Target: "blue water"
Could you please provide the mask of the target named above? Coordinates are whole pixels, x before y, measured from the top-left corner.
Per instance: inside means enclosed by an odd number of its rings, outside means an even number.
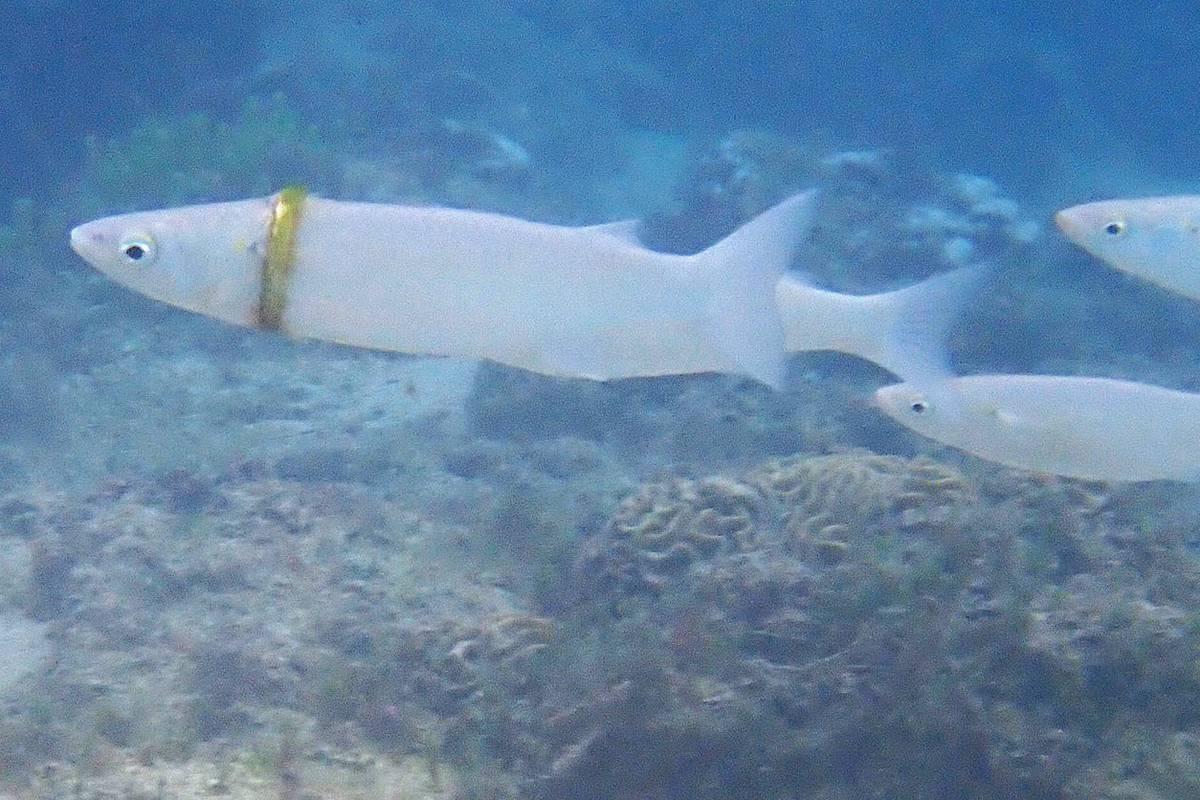
[[[507,368],[362,352],[231,328],[137,297],[95,274],[66,247],[70,226],[108,213],[265,195],[296,182],[328,197],[477,208],[569,225],[640,216],[645,240],[659,250],[698,251],[786,194],[816,185],[825,204],[796,268],[826,287],[858,293],[892,288],[964,263],[991,262],[1002,277],[971,305],[949,339],[956,370],[1110,375],[1200,391],[1200,313],[1193,302],[1114,273],[1064,242],[1049,220],[1054,209],[1102,197],[1197,191],[1200,142],[1199,10],[1185,2],[800,2],[407,1],[89,2],[10,0],[0,6],[0,556],[0,648],[10,653],[0,685],[0,793],[57,797],[76,781],[95,797],[124,769],[180,798],[207,780],[244,781],[262,796],[370,796],[381,785],[429,796],[631,798],[1200,798],[1200,567],[1195,562],[1197,497],[1191,485],[1104,486],[1006,471],[903,432],[865,402],[887,373],[838,354],[795,356],[781,393],[727,376],[694,376],[603,384],[552,380]]]
[[[837,143],[897,147],[916,159],[995,176],[1024,195],[1059,200],[1066,161],[1076,159],[1133,184],[1152,177],[1183,182],[1191,178],[1196,78],[1191,69],[1193,9],[1185,3],[1161,3],[1116,14],[1108,3],[929,3],[913,8],[866,2],[838,3],[545,4],[453,3],[436,12],[417,2],[393,9],[382,3],[92,3],[76,9],[57,2],[13,2],[2,10],[6,163],[0,190],[4,196],[42,195],[78,169],[85,134],[117,134],[149,115],[195,111],[226,114],[246,97],[273,87],[304,99],[313,124],[336,127],[348,113],[393,128],[420,75],[465,68],[499,91],[513,89],[547,127],[642,126],[697,135],[741,127],[763,127],[799,138],[821,131]],[[311,49],[265,46],[284,30],[325,25],[329,37]],[[538,47],[559,53],[565,67],[544,75]],[[579,101],[578,118],[550,121],[566,97]],[[355,84],[350,96],[333,92]]]

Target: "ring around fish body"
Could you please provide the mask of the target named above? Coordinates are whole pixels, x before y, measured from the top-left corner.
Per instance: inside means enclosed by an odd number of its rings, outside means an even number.
[[[268,329],[280,329],[291,275],[294,266],[296,252],[295,239],[307,192],[302,186],[285,187],[275,198],[271,210],[263,267],[258,316],[259,326]]]
[[[786,272],[811,221],[815,191],[790,196],[699,254],[679,255],[651,251],[640,244],[633,220],[583,227],[551,225],[477,211],[339,201],[308,195],[301,187],[288,187],[272,197],[125,214],[85,223],[71,231],[71,246],[89,263],[119,283],[156,300],[232,323],[354,346],[414,354],[485,359],[549,375],[600,380],[709,372],[739,374],[779,387],[787,351],[836,350],[874,361],[907,380],[926,381],[947,376],[944,335],[981,279],[983,268],[962,268],[895,291],[858,297],[820,289]]]

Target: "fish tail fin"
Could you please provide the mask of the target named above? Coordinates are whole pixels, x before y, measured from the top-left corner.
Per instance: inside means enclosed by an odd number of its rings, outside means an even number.
[[[784,332],[775,298],[776,284],[787,269],[800,242],[809,228],[816,191],[812,190],[787,198],[748,222],[697,256],[711,282],[711,313],[716,344],[731,362],[731,369],[777,389],[782,385],[785,367]]]
[[[863,298],[875,309],[876,324],[883,327],[875,338],[876,351],[864,355],[907,382],[928,386],[939,385],[951,375],[947,343],[950,328],[960,316],[968,301],[992,271],[988,265],[972,265],[934,276],[908,287]]]

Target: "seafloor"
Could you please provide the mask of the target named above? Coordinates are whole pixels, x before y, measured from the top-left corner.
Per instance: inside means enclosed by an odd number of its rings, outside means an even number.
[[[142,115],[120,131],[94,135],[59,189],[15,204],[0,230],[0,781],[0,798],[454,798],[460,800],[1187,800],[1200,796],[1200,509],[1193,486],[1089,484],[1004,470],[930,444],[891,424],[865,401],[887,374],[842,356],[797,355],[782,393],[720,375],[599,383],[550,379],[489,365],[360,352],[224,327],[132,296],[87,270],[65,246],[68,224],[113,211],[268,193],[298,179],[332,197],[481,207],[559,223],[595,222],[652,210],[641,235],[657,249],[697,251],[792,190],[821,187],[817,222],[798,262],[820,284],[857,293],[889,288],[968,263],[991,262],[997,273],[950,336],[958,370],[1111,374],[1196,389],[1199,338],[1190,304],[1099,270],[1043,230],[1046,209],[1015,200],[995,181],[890,150],[856,149],[824,133],[801,139],[756,129],[682,130],[663,121],[693,100],[619,51],[570,58],[516,24],[496,31],[482,18],[454,31],[436,14],[389,28],[337,17],[329,3],[324,37],[275,31],[279,53],[304,53],[302,80],[269,57],[248,74],[218,75],[185,98],[193,109]],[[397,29],[458,40],[461,60],[490,35],[524,60],[510,84],[482,69],[402,74],[377,58]],[[371,101],[398,77],[409,88],[389,107]]]

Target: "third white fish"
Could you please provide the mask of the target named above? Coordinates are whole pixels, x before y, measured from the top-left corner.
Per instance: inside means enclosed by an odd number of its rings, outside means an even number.
[[[1112,267],[1200,301],[1200,195],[1172,196],[1106,200],[1074,206],[1058,212],[1055,219],[1060,230],[1074,243]]]

